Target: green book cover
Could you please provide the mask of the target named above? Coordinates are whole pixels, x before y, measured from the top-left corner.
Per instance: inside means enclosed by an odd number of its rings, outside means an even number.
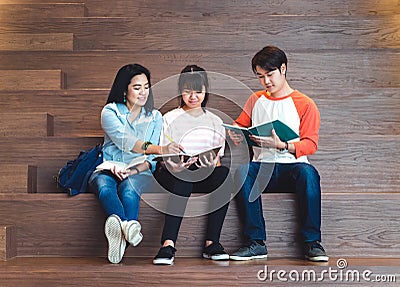
[[[256,145],[249,137],[250,135],[263,136],[272,136],[272,132],[273,128],[281,141],[286,142],[300,137],[296,132],[295,133],[292,129],[282,122],[277,120],[271,122],[265,123],[255,126],[248,128],[242,127],[226,124],[222,124],[225,128],[233,131],[240,134],[241,132],[245,136],[247,143],[252,146]]]

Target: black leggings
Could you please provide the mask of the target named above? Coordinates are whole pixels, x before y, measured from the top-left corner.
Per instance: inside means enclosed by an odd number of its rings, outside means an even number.
[[[165,168],[161,167],[156,171],[155,176],[158,182],[165,188],[172,193],[182,197],[171,196],[168,201],[167,212],[165,216],[165,221],[161,241],[161,245],[166,240],[172,240],[175,244],[186,207],[187,201],[192,192],[210,193],[219,188],[210,198],[209,205],[209,210],[213,212],[208,214],[208,218],[206,234],[206,240],[210,240],[214,242],[219,242],[222,227],[229,204],[230,198],[230,194],[233,188],[232,180],[227,167],[223,166],[215,167],[213,172],[207,177],[201,181],[193,182],[183,180],[176,177]]]

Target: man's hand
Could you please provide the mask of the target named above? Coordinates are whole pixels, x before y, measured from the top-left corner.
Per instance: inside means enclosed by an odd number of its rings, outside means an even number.
[[[239,145],[244,139],[244,136],[243,135],[239,133],[235,133],[234,131],[230,130],[227,131],[227,132],[229,136],[235,145]]]
[[[272,135],[267,137],[258,136],[250,135],[250,139],[256,143],[258,147],[272,148],[281,149],[285,148],[285,143],[281,141],[277,135],[276,134],[275,130],[272,130]]]

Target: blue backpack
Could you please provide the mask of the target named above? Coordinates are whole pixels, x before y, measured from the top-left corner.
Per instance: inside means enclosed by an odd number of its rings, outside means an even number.
[[[84,150],[80,152],[77,158],[73,160],[67,162],[67,164],[59,170],[57,177],[57,184],[59,188],[63,191],[67,193],[72,196],[77,194],[86,192],[87,184],[90,176],[97,166],[103,162],[102,146],[100,144],[88,151]]]

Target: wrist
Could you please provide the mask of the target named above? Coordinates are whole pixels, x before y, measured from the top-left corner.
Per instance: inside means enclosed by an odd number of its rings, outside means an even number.
[[[145,143],[144,141],[141,147],[141,148],[145,153],[151,144],[152,145],[153,144],[149,141],[145,141]]]
[[[133,167],[130,169],[137,172],[133,174],[139,174],[140,172],[138,168],[137,167]]]
[[[289,146],[288,142],[282,142],[281,148],[278,148],[278,150],[282,152],[287,151],[289,150]]]

